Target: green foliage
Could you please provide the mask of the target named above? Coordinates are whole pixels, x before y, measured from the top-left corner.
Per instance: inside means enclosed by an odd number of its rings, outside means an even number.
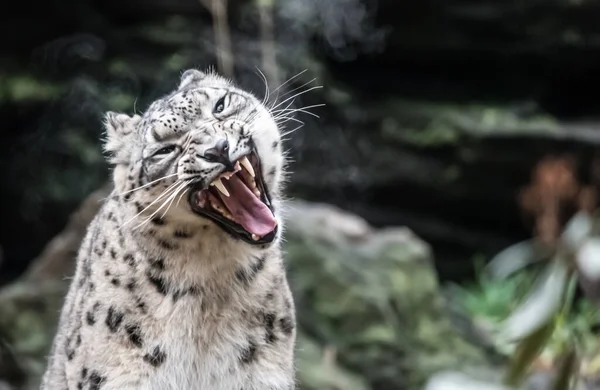
[[[518,115],[512,108],[471,104],[455,105],[430,102],[418,102],[395,99],[391,99],[379,110],[382,120],[381,134],[387,139],[420,147],[437,147],[449,145],[456,145],[466,138],[473,138],[484,137],[491,134],[495,136],[514,133],[524,134],[529,133],[534,134],[542,132],[550,132],[556,130],[556,123],[553,118],[543,113],[527,116]]]
[[[566,225],[557,245],[544,247],[532,240],[519,243],[505,249],[492,259],[487,267],[479,272],[476,283],[461,290],[458,297],[466,311],[491,331],[500,350],[510,355],[510,362],[504,377],[504,384],[513,388],[523,385],[534,362],[544,356],[554,367],[555,374],[553,390],[570,390],[580,374],[582,360],[597,352],[599,343],[591,328],[600,322],[600,313],[593,301],[596,297],[589,295],[576,301],[575,293],[578,282],[583,278],[591,280],[590,285],[598,283],[597,272],[599,268],[600,254],[592,243],[596,240],[598,221],[592,214],[578,212]]]
[[[48,101],[57,98],[62,91],[61,85],[37,78],[31,75],[17,74],[19,75],[0,75],[0,102],[5,100],[19,103],[27,101]]]
[[[458,288],[460,296],[461,303],[471,316],[488,324],[497,325],[515,309],[518,303],[516,297],[522,295],[533,280],[533,274],[523,272],[505,280],[496,280],[482,272],[478,272],[476,281],[467,285],[463,288]]]

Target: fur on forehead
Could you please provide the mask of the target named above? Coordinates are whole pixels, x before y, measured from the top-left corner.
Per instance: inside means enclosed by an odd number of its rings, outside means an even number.
[[[196,88],[206,86],[212,86],[227,87],[232,86],[231,80],[227,79],[220,75],[213,69],[211,67],[205,72],[195,69],[189,69],[183,72],[180,78],[180,83],[178,87],[179,91],[187,89]]]
[[[142,117],[138,115],[131,116],[122,113],[106,112],[104,119],[104,124],[106,135],[103,148],[108,155],[108,161],[112,164],[127,164],[130,159],[132,150],[137,141],[141,142],[141,136],[138,131],[138,125],[141,121]],[[182,73],[177,91],[208,86],[228,87],[232,86],[232,82],[218,74],[214,69],[210,68],[205,72],[195,69],[188,69]]]
[[[141,120],[141,116],[137,115],[130,116],[126,114],[109,111],[104,115],[104,126],[106,134],[103,147],[104,151],[108,154],[107,160],[112,164],[128,164],[132,148],[132,144],[136,142],[136,138],[139,138],[137,127]]]

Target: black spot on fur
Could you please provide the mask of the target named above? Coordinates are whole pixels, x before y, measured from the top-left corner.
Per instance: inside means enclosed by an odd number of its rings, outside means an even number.
[[[161,258],[152,258],[154,259],[150,259],[151,267],[161,271],[165,269],[164,262],[165,261]]]
[[[141,213],[143,209],[142,205],[138,202],[137,201],[134,203],[136,210],[137,213]]]
[[[78,382],[77,384],[77,388],[78,390],[82,390],[83,388],[83,382]]]
[[[265,256],[262,256],[257,259],[257,260],[251,267],[251,271],[255,274],[259,272],[264,268],[265,260],[266,260]]]
[[[123,320],[124,314],[116,309],[114,306],[110,306],[108,310],[107,315],[105,322],[110,331],[114,333],[115,332],[117,331]]]
[[[166,354],[157,346],[156,346],[151,353],[147,353],[143,358],[144,361],[155,367],[157,367],[163,364],[166,358]]]
[[[186,295],[186,291],[176,290],[173,294],[173,301],[175,302],[181,297],[184,295]]]
[[[124,194],[123,198],[125,201],[129,201],[131,197],[131,193],[129,193],[125,195]]]
[[[158,243],[162,248],[169,250],[172,250],[177,248],[178,247],[174,244],[170,242],[165,240],[160,239],[159,238]]]
[[[138,298],[136,307],[143,313],[141,314],[147,314],[147,310],[145,302],[141,301],[141,298]]]
[[[255,342],[251,340],[250,340],[249,344],[247,347],[243,348],[240,354],[240,361],[244,364],[248,364],[255,360],[256,356],[256,351],[257,347]]]
[[[127,290],[132,291],[135,289],[136,284],[135,280],[131,279],[131,281],[130,279],[126,285]]]
[[[255,263],[252,264],[249,269],[244,267],[237,270],[235,274],[236,277],[239,281],[247,284],[253,280],[257,273],[261,271],[264,267],[264,265],[266,258],[263,256],[257,258]]]
[[[150,273],[147,274],[149,280],[151,284],[153,284],[156,288],[161,294],[166,295],[168,290],[166,281],[163,278],[155,276]]]
[[[267,343],[273,343],[277,338],[275,334],[274,333],[274,324],[276,317],[273,313],[266,313],[268,314],[263,314],[264,316],[264,323],[266,331],[266,339]]]
[[[86,320],[87,324],[91,326],[95,324],[96,320],[95,318],[95,314],[99,307],[99,302],[96,302],[88,312],[87,310],[86,316]]]
[[[189,288],[188,288],[187,292],[192,295],[196,295],[197,296],[202,294],[202,290],[203,291],[201,286],[193,286]]]
[[[202,290],[201,291],[201,287],[200,287],[193,286],[185,290],[178,290],[174,292],[173,297],[174,302],[175,302],[181,297],[189,294],[192,295],[200,295]]]
[[[125,262],[129,265],[133,267],[135,264],[135,259],[133,255],[129,253],[123,257],[124,262]]]
[[[126,332],[131,343],[137,347],[142,347],[143,341],[142,343],[141,331],[139,326],[138,325],[134,325],[128,324],[125,328]]]
[[[94,371],[90,374],[89,379],[89,390],[99,390],[106,380],[106,377],[102,376],[98,373],[98,372]]]
[[[279,320],[280,325],[282,332],[288,336],[290,336],[292,333],[295,326],[291,318],[289,317],[284,317]]]
[[[119,286],[120,284],[120,280],[117,278],[112,278],[111,280],[111,284],[113,284],[115,286]]]
[[[158,226],[161,226],[165,224],[165,222],[164,218],[163,218],[156,216],[151,219],[151,221],[152,223]]]
[[[107,268],[104,273],[104,275],[108,277],[112,275],[111,274],[109,270]]]
[[[279,143],[278,141],[274,141],[272,145],[272,148],[275,149],[278,147]]]
[[[88,368],[84,367],[83,366],[81,373],[81,378],[84,379],[87,377],[88,373]]]
[[[189,232],[181,230],[175,230],[174,235],[177,238],[188,238],[192,237],[193,234]]]
[[[111,248],[110,251],[110,255],[113,260],[116,259],[117,254],[114,248]]]

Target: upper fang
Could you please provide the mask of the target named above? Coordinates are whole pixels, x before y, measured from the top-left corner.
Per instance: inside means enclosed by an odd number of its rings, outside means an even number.
[[[217,179],[211,183],[211,186],[214,186],[213,185],[223,194],[227,197],[231,196],[221,181],[221,179],[219,178]]]
[[[247,157],[243,157],[240,161],[241,163],[244,167],[249,172],[252,177],[255,177],[255,173],[251,163],[250,162]]]

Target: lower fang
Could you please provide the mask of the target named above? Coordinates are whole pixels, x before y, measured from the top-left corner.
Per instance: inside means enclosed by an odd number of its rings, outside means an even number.
[[[254,234],[252,234],[252,238],[254,241],[258,241],[260,238],[258,235]]]

